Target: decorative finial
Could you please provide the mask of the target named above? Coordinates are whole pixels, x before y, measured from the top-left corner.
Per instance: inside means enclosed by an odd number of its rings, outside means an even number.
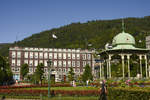
[[[124,27],[124,19],[122,17],[122,31],[123,33],[125,28]]]

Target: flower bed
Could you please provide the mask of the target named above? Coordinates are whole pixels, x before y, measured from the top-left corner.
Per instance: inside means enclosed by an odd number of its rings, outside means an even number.
[[[96,96],[100,93],[99,92],[98,90],[71,90],[73,91],[67,90],[54,90],[56,91],[52,90],[50,91],[51,95],[57,95],[61,94],[63,96]],[[5,94],[10,95],[15,95],[13,96],[22,95],[37,96],[39,96],[41,94],[45,96],[47,96],[48,92],[47,90],[31,90],[33,89],[29,90],[25,90],[21,89],[22,90],[18,89],[19,90],[11,89],[0,89],[0,94],[5,95]]]
[[[23,88],[27,88],[40,87],[48,87],[48,84],[44,84],[42,85],[30,85],[16,86],[0,86],[0,89],[10,89]],[[58,83],[56,84],[52,84],[51,87],[73,87],[71,85],[67,83],[61,84],[62,83]]]

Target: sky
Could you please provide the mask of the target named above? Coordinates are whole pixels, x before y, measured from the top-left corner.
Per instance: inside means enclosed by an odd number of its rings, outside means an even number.
[[[0,43],[12,43],[15,41],[21,40],[32,35],[33,34],[41,32],[45,30],[49,30],[53,28],[58,28],[62,26],[77,22],[82,22],[82,23],[93,20],[108,20],[120,18],[133,17],[139,17],[150,16],[150,0],[0,0]]]

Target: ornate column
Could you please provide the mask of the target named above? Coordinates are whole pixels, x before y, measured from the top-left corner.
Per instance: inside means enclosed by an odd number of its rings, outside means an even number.
[[[123,78],[125,78],[125,76],[124,71],[125,73],[124,68],[124,54],[121,54],[122,64],[122,68]]]
[[[109,68],[109,78],[111,78],[111,59],[112,55],[110,53],[109,57],[108,62],[109,60],[108,64]]]
[[[128,67],[128,78],[130,78],[130,58],[131,54],[127,54]]]
[[[141,79],[142,77],[142,55],[139,55],[140,63],[140,69]]]
[[[145,60],[145,66],[146,74],[146,78],[148,78],[148,74],[147,71],[148,73],[147,68],[147,55],[144,56]]]

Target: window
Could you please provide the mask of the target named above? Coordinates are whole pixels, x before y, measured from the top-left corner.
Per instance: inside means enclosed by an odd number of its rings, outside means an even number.
[[[68,67],[71,67],[71,61],[68,61]]]
[[[57,53],[54,53],[54,59],[57,59]]]
[[[91,58],[91,54],[88,54],[87,57],[88,60],[92,59]]]
[[[16,56],[16,52],[14,51],[12,51],[12,58],[15,58]]]
[[[19,72],[20,70],[20,68],[16,67],[15,68],[15,72]]]
[[[44,58],[47,59],[48,57],[48,53],[46,53],[48,52],[44,53]]]
[[[38,64],[38,60],[35,60],[34,63],[35,66],[39,65]]]
[[[44,60],[44,66],[47,66],[47,60]]]
[[[72,61],[72,67],[75,67],[75,61]]]
[[[76,69],[76,72],[79,73],[80,73],[80,69]]]
[[[57,61],[55,59],[54,64],[55,68],[57,65]]]
[[[75,59],[75,54],[72,54],[72,59]]]
[[[86,60],[86,54],[82,54],[83,61],[84,60]]]
[[[18,58],[17,62],[17,66],[18,66],[22,65],[20,64],[20,60]]]
[[[71,55],[72,54],[68,53],[68,59],[71,59]]]
[[[29,73],[33,73],[33,68],[29,68]]]
[[[42,63],[43,65],[43,60],[40,60],[39,63],[40,65]]]
[[[33,53],[35,54],[34,57],[34,58],[38,58],[38,52]]]
[[[12,69],[11,67],[13,73],[15,70],[14,66]]]
[[[15,59],[12,59],[12,66],[15,66]]]
[[[80,61],[77,61],[77,67],[80,67]]]
[[[52,53],[49,53],[49,59],[52,59]]]
[[[17,58],[21,58],[21,52],[17,52]]]
[[[63,69],[63,72],[66,72],[66,69]]]
[[[30,58],[33,58],[33,52],[30,52]]]
[[[59,60],[60,59],[62,59],[62,54],[60,52],[58,55]]]
[[[28,60],[24,60],[24,64],[28,64]]]
[[[80,54],[77,54],[77,59],[80,59]]]
[[[33,60],[30,60],[29,62],[29,66],[33,66]]]
[[[66,61],[63,61],[63,67],[66,67]]]
[[[62,65],[62,61],[58,61],[58,66],[61,67]]]
[[[39,58],[42,59],[43,57],[43,53],[41,51],[39,54]]]
[[[63,53],[63,59],[66,59],[66,53]]]
[[[87,66],[86,65],[86,61],[83,61],[83,67]]]
[[[60,73],[62,71],[60,67],[58,70]]]
[[[90,66],[91,66],[91,62],[89,61],[86,63]]]
[[[34,72],[36,72],[36,68],[34,68]]]
[[[25,58],[28,58],[28,52],[25,52]]]

